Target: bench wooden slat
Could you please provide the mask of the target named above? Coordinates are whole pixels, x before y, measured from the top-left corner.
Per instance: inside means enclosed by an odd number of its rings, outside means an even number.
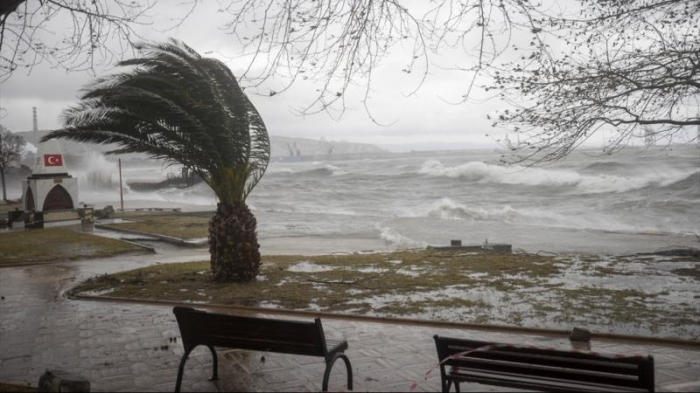
[[[625,368],[628,365],[638,366],[639,362],[638,358],[632,357],[621,358],[607,357],[592,353],[582,352],[565,351],[553,349],[522,347],[517,347],[500,347],[484,352],[476,352],[469,356],[486,356],[489,354],[498,353],[505,356],[509,354],[513,356],[531,356],[535,357],[540,354],[543,358],[555,358],[559,361],[569,361],[584,364],[583,360],[589,360],[611,364],[612,366]],[[459,342],[447,342],[446,348],[449,354],[451,354],[473,350],[496,343],[483,341],[455,339]],[[468,342],[471,345],[466,345],[462,342]]]
[[[451,385],[447,382],[475,382],[528,389],[594,391],[606,390],[617,391],[654,391],[653,358],[637,356],[623,357],[590,352],[565,351],[555,349],[512,345],[483,341],[459,339],[435,336],[436,347],[441,364],[440,368],[443,382],[443,391],[448,391]],[[453,358],[457,353],[462,355]]]
[[[461,368],[478,369],[503,372],[508,373],[517,373],[518,375],[539,377],[546,378],[555,378],[561,380],[581,381],[584,382],[593,379],[599,382],[609,385],[639,388],[639,381],[636,376],[578,369],[562,367],[556,367],[537,364],[516,363],[505,360],[485,359],[472,358],[468,357],[453,361],[449,361],[445,364]]]
[[[517,373],[511,373],[495,372],[480,370],[472,370],[460,369],[459,372],[450,374],[451,377],[457,380],[466,380],[473,382],[499,386],[503,386],[527,389],[533,389],[545,391],[564,391],[587,392],[615,391],[618,392],[648,392],[648,389],[627,387],[618,387],[612,388],[610,385],[591,382],[579,381],[574,382],[557,379],[539,378],[529,378]]]
[[[638,364],[623,363],[606,360],[579,359],[549,355],[510,352],[495,350],[484,352],[480,352],[472,353],[469,357],[487,359],[507,359],[514,362],[531,363],[546,365],[586,369],[592,371],[600,371],[609,372],[613,369],[616,374],[638,375],[639,371]],[[451,353],[458,353],[464,351],[455,351]]]

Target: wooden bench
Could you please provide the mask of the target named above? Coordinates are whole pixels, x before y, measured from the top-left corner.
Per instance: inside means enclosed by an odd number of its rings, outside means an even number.
[[[605,391],[628,392],[654,392],[654,362],[652,356],[627,356],[603,354],[594,352],[582,352],[480,341],[434,336],[440,363],[442,392],[449,392],[453,383],[458,393],[460,382],[471,382],[515,388],[548,391],[565,391],[582,392]]]
[[[203,345],[209,348],[213,357],[213,380],[218,379],[218,359],[214,347],[222,347],[323,357],[326,364],[322,385],[322,390],[327,392],[330,373],[333,365],[338,358],[344,360],[347,370],[347,385],[349,390],[353,389],[352,370],[349,359],[343,352],[348,348],[348,342],[326,340],[320,318],[316,318],[314,322],[307,322],[236,316],[204,312],[186,307],[175,307],[173,311],[177,319],[185,352],[179,366],[175,392],[180,392],[185,363],[189,355],[196,346]]]

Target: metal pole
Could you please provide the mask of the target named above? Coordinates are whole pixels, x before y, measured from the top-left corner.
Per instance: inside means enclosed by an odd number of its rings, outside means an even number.
[[[119,175],[120,195],[121,207],[121,211],[124,212],[123,192],[122,181],[121,158],[118,159]]]

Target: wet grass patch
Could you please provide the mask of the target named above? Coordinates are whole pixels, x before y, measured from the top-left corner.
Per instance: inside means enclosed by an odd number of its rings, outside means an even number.
[[[135,245],[114,239],[105,238],[82,232],[78,229],[62,227],[19,231],[13,231],[0,234],[0,267],[4,264],[9,265],[40,262],[48,262],[94,258],[104,258],[129,253],[143,253],[148,251]]]
[[[195,302],[202,301],[221,304],[233,304],[247,306],[258,306],[263,302],[272,303],[278,307],[293,309],[307,309],[310,303],[327,311],[343,311],[359,307],[356,300],[384,295],[399,297],[411,294],[429,292],[457,285],[467,288],[488,284],[482,279],[468,277],[464,272],[485,272],[489,280],[498,280],[505,272],[540,277],[558,273],[560,268],[552,267],[552,257],[489,254],[479,255],[462,255],[431,251],[417,252],[399,252],[384,254],[362,254],[307,256],[264,256],[260,275],[256,281],[249,283],[224,284],[212,283],[209,273],[209,262],[200,262],[160,265],[117,274],[92,278],[78,287],[76,291],[83,292],[111,290],[108,296]],[[448,307],[453,306],[458,299],[423,299],[424,303]],[[422,269],[419,276],[401,274],[416,268]],[[403,315],[422,305],[407,305]]]
[[[658,332],[698,339],[700,320],[692,303],[679,301],[689,296],[663,287],[649,287],[645,284],[636,289],[619,285],[617,276],[631,281],[636,278],[618,274],[618,270],[600,271],[594,267],[614,262],[624,272],[626,261],[611,261],[609,257],[583,262],[579,258],[504,254],[471,255],[432,250],[384,253],[308,256],[264,256],[260,276],[252,283],[220,284],[211,282],[208,262],[159,265],[108,276],[95,277],[77,287],[74,292],[114,297],[167,300],[182,302],[219,304],[299,310],[313,310],[350,314],[413,318],[569,329],[573,326],[596,326],[629,334],[636,332]],[[659,282],[668,283],[668,271],[659,271]],[[645,271],[637,278],[645,283],[652,277]],[[678,276],[670,276],[682,281],[688,279]],[[628,263],[640,264],[636,259]]]
[[[37,388],[26,385],[9,384],[5,383],[0,383],[0,392],[13,392],[17,393],[24,392],[37,392],[38,390]]]
[[[206,212],[193,214],[189,213],[170,213],[166,214],[138,213],[129,212],[118,218],[128,218],[136,221],[130,222],[108,224],[107,227],[168,236],[184,240],[202,238],[208,237],[209,220],[214,213]]]

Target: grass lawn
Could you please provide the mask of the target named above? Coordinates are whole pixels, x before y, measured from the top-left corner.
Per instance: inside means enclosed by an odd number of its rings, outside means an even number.
[[[0,383],[0,392],[37,392],[38,390],[39,389],[33,387],[27,386],[10,384]]]
[[[98,276],[80,285],[75,292],[103,296],[177,301],[332,312],[361,315],[370,315],[569,329],[573,326],[586,327],[595,325],[594,331],[612,331],[633,334],[673,336],[700,339],[700,316],[695,311],[692,298],[698,295],[697,277],[680,270],[666,270],[654,276],[649,270],[637,277],[640,261],[616,260],[603,262],[596,258],[552,257],[525,255],[482,254],[476,255],[426,250],[387,253],[313,256],[264,256],[260,275],[255,282],[240,284],[219,284],[211,282],[208,262],[157,265],[114,275]],[[625,283],[637,278],[644,284],[640,288]],[[688,291],[676,293],[668,290],[683,285]],[[670,260],[664,263],[682,266],[691,262],[675,262]],[[634,269],[626,272],[626,266]]]
[[[114,216],[133,219],[138,221],[133,222],[110,224],[106,226],[109,227],[131,230],[146,233],[156,234],[174,237],[180,239],[195,239],[208,237],[208,229],[209,221],[213,213],[209,212],[194,214],[169,213],[167,214],[136,214],[129,212],[123,216],[119,215]]]
[[[0,233],[0,266],[5,265],[39,262],[48,262],[64,260],[73,260],[89,258],[104,258],[126,253],[144,253],[144,249],[128,243],[113,239],[105,238],[81,232],[77,229],[61,227]]]

